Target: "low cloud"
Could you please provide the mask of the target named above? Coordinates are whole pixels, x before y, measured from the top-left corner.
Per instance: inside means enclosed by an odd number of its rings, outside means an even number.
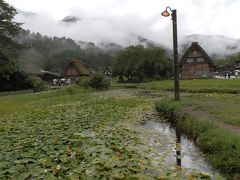
[[[80,13],[75,13],[71,14],[71,16],[79,18],[79,20],[75,22],[69,22],[57,21],[49,16],[45,14],[40,15],[38,14],[27,16],[23,13],[19,13],[16,17],[16,21],[24,22],[22,28],[29,29],[34,32],[39,32],[46,35],[63,37],[61,36],[69,37],[75,40],[79,40],[83,41],[92,42],[98,44],[102,42],[112,42],[126,46],[127,45],[136,43],[138,35],[140,36],[156,42],[160,42],[167,45],[170,40],[172,34],[167,35],[163,32],[170,32],[171,26],[164,28],[159,31],[154,29],[155,23],[161,19],[157,14],[155,17],[147,18],[142,18],[136,15],[110,16],[95,16],[91,14],[84,13],[80,11]]]
[[[101,44],[102,42],[119,44],[125,46],[132,44],[138,44],[138,36],[145,38],[158,44],[163,44],[172,49],[172,26],[171,17],[167,18],[161,17],[160,13],[164,8],[167,1],[163,0],[161,4],[160,2],[155,0],[149,0],[154,4],[159,5],[159,8],[155,8],[153,12],[149,13],[146,12],[147,16],[141,16],[139,12],[141,10],[140,6],[136,6],[136,10],[131,13],[131,8],[127,9],[125,15],[122,11],[123,5],[127,7],[130,1],[124,0],[124,3],[116,5],[116,1],[111,0],[112,4],[105,8],[97,10],[97,9],[86,11],[78,7],[72,8],[67,15],[79,18],[79,20],[73,23],[67,23],[53,18],[45,12],[34,14],[19,13],[16,17],[16,21],[25,23],[21,26],[34,32],[39,32],[45,35],[63,37],[63,36],[71,38],[77,41],[93,42],[96,44]],[[240,5],[240,2],[223,0],[214,0],[210,2],[207,0],[198,1],[186,0],[184,4],[177,2],[171,2],[170,5],[178,10],[178,30],[179,44],[191,44],[191,41],[198,41],[209,54],[223,56],[229,55],[240,51],[239,35],[240,27],[236,22],[237,19],[240,15],[237,9]],[[142,8],[143,14],[150,9],[146,8],[146,10]],[[192,34],[200,34],[198,35],[188,36]],[[141,7],[145,4],[142,2]]]

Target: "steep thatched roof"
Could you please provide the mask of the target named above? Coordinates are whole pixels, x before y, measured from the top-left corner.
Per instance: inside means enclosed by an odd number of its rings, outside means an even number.
[[[183,65],[186,61],[188,57],[191,53],[194,49],[195,50],[199,51],[204,59],[208,61],[210,65],[211,64],[213,66],[215,66],[214,62],[203,49],[198,43],[199,42],[192,42],[191,46],[190,46],[183,56],[180,62],[181,65]]]
[[[107,65],[104,69],[104,74],[107,75],[112,75],[112,67],[108,66]]]
[[[71,61],[65,71],[64,75],[67,76],[86,76],[90,75],[90,73],[87,69],[80,61],[74,60],[72,61]]]

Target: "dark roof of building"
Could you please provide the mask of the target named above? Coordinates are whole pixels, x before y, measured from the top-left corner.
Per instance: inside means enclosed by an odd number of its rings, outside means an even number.
[[[181,59],[180,62],[181,65],[185,63],[187,58],[192,51],[194,49],[200,51],[204,58],[213,66],[215,66],[215,63],[214,62],[208,55],[204,50],[198,43],[199,42],[192,42],[191,46],[190,46]]]
[[[112,74],[112,67],[108,66],[107,65],[104,69],[104,74],[108,75]]]
[[[61,74],[56,72],[52,72],[43,70],[38,70],[40,71],[29,72],[30,74],[40,76],[41,77],[42,76],[49,75],[57,77],[61,77]]]
[[[237,60],[233,62],[229,62],[216,66],[216,69],[225,69],[228,70],[226,69],[231,70],[236,69],[240,69],[240,65],[237,64],[240,62],[239,60]]]
[[[81,62],[77,60],[73,60],[73,62],[72,60],[66,69],[64,74],[67,75],[66,73],[67,73],[68,68],[73,67],[75,67],[79,74],[80,75],[90,75],[90,73],[87,69],[83,64],[82,62],[81,64]]]
[[[40,70],[41,74],[44,75],[50,75],[58,77],[62,76],[61,75],[60,73],[47,71],[43,70]]]

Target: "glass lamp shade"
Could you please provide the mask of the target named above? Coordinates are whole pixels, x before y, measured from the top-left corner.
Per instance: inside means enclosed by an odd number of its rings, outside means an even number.
[[[162,12],[161,15],[165,17],[166,17],[170,16],[169,12],[166,10]]]

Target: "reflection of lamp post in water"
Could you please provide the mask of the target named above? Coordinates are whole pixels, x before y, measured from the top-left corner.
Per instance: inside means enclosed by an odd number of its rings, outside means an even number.
[[[180,129],[179,131],[177,127],[176,129],[176,165],[179,167],[181,167],[181,134]]]
[[[177,33],[177,13],[176,9],[173,10],[168,6],[165,11],[161,13],[162,16],[167,17],[170,15],[168,11],[168,8],[171,12],[173,27],[173,42],[174,58],[174,90],[175,100],[179,100],[180,99],[179,84],[179,73],[178,56],[178,50]]]

